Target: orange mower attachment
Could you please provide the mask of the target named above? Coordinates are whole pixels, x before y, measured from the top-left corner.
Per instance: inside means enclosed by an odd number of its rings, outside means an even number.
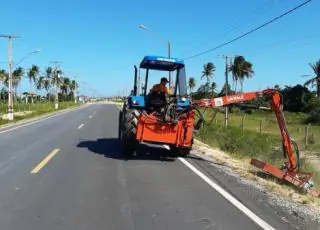
[[[191,148],[193,141],[193,128],[195,116],[194,112],[192,110],[182,115],[177,122],[170,122],[161,120],[155,113],[149,114],[145,113],[141,113],[138,119],[137,128],[136,140],[140,142],[150,142],[167,144],[173,146],[181,148]]]

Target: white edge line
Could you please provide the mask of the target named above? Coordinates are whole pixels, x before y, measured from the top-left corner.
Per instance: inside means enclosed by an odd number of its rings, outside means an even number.
[[[179,157],[178,159],[190,169],[195,173],[215,190],[232,204],[246,215],[263,229],[271,230],[275,230],[275,228],[274,228],[254,213],[244,205],[231,195],[222,188],[217,184],[210,179],[197,169],[194,166],[184,159]]]
[[[276,229],[274,228],[254,213],[239,201],[218,185],[197,169],[191,164],[189,162],[182,158],[178,158],[179,160],[195,173],[215,190],[232,204],[246,215],[263,229],[274,230]]]
[[[79,129],[81,129],[84,125],[85,124],[81,124],[78,128]]]
[[[246,215],[253,221],[262,228],[268,230],[275,230],[275,228],[274,228],[254,213],[239,201],[227,192],[217,184],[210,179],[197,169],[194,166],[184,159],[179,157],[178,159],[190,169],[195,173],[215,190],[232,204]],[[116,108],[120,110],[117,106]]]
[[[82,108],[77,108],[62,112],[51,116],[45,117],[45,118],[30,122],[25,124],[19,125],[15,127],[1,131],[0,130],[0,134],[2,134],[8,132],[24,127],[34,124],[41,122],[54,117],[70,112],[74,111],[78,109],[84,108],[86,107],[80,107]]]

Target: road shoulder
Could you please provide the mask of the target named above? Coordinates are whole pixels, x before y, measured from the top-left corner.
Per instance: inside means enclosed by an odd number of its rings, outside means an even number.
[[[85,107],[89,105],[80,105],[82,106],[77,106],[61,110],[44,114],[42,115],[30,118],[28,118],[14,122],[8,124],[2,125],[0,125],[0,133],[7,130],[14,128],[18,128],[18,127],[34,123],[40,122],[41,120],[48,119],[52,117],[58,116],[58,115],[73,111],[79,109],[80,109]]]

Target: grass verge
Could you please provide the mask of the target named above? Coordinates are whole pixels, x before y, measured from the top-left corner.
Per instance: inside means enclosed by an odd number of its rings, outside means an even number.
[[[21,116],[18,115],[14,116],[14,121],[5,120],[0,118],[0,126],[3,125],[7,124],[12,123],[26,119],[28,119],[36,117],[50,113],[65,109],[79,106],[79,104],[75,104],[74,102],[61,102],[60,101],[58,110],[55,110],[54,105],[53,103],[42,103],[30,105],[27,109],[29,109],[26,111],[31,111],[32,113],[22,116]],[[20,110],[16,109],[18,110],[13,110],[17,112]],[[20,105],[15,105],[18,106]]]
[[[242,122],[245,130],[249,130],[258,133],[260,132],[260,121],[262,133],[274,135],[280,139],[280,134],[278,124],[275,116],[273,112],[269,112],[255,111],[251,114],[249,114],[233,109],[233,113],[229,113],[229,117],[228,121],[230,126],[235,127],[242,127]],[[313,152],[320,152],[320,125],[308,125],[308,139],[309,145],[305,148],[305,130],[307,126],[304,122],[307,115],[303,113],[294,113],[286,112],[284,113],[289,133],[294,138],[301,149],[306,149]],[[223,124],[224,120],[224,113],[217,113],[216,118],[216,122],[219,124]],[[209,120],[213,112],[208,110],[206,114]]]

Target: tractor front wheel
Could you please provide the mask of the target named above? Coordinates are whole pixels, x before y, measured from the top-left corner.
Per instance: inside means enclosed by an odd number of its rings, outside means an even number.
[[[121,140],[122,140],[123,126],[123,111],[121,111],[119,112],[118,127],[118,139]]]

